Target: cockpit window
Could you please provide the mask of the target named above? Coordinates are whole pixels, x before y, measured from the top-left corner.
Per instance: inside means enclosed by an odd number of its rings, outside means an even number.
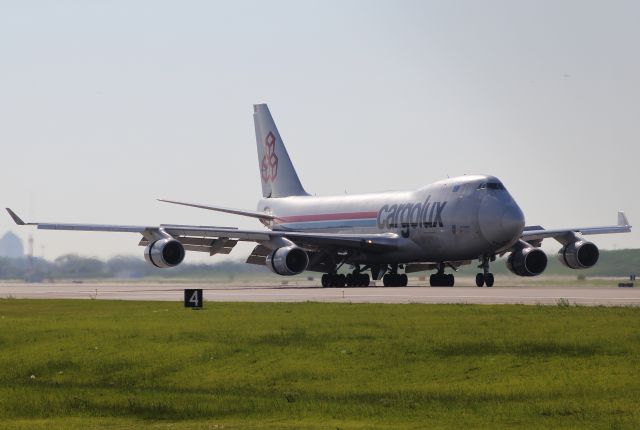
[[[479,190],[484,189],[501,190],[505,190],[505,188],[502,183],[498,182],[489,182],[487,183],[483,183],[479,185],[477,189]]]

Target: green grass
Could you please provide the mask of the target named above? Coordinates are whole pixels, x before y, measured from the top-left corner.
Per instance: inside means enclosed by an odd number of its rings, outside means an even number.
[[[163,302],[54,301],[0,300],[0,429],[105,428],[211,429],[216,428],[328,429],[515,428],[638,428],[640,424],[640,308],[555,306],[396,305],[208,303],[202,311],[184,310],[179,303]]]

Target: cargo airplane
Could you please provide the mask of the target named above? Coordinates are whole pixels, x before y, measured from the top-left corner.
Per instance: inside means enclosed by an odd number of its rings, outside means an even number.
[[[547,256],[540,248],[543,239],[552,238],[560,243],[559,259],[567,267],[575,269],[591,268],[598,261],[599,251],[596,245],[584,239],[585,235],[629,232],[631,228],[623,212],[618,212],[617,225],[581,228],[547,229],[540,226],[526,226],[523,212],[500,180],[494,176],[474,175],[449,178],[409,191],[319,197],[309,195],[302,186],[266,103],[254,105],[254,120],[262,194],[255,211],[167,200],[160,201],[255,218],[267,228],[251,230],[228,227],[162,224],[153,226],[41,223],[26,223],[7,207],[14,221],[20,225],[35,225],[41,229],[140,233],[146,261],[159,268],[175,267],[183,261],[186,250],[216,254],[228,254],[239,240],[257,243],[246,262],[265,266],[274,273],[285,276],[296,275],[308,270],[323,273],[321,281],[323,287],[368,286],[372,277],[387,286],[407,286],[407,273],[435,270],[430,279],[431,286],[454,286],[454,275],[445,273],[478,260],[477,286],[493,286],[495,280],[489,265],[499,256],[508,255],[506,263],[510,271],[519,276],[537,276],[547,267]],[[349,268],[348,274],[340,273],[342,267]]]

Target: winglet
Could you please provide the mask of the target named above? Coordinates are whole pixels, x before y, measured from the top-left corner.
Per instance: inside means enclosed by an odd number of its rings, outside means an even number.
[[[629,221],[628,220],[624,212],[623,211],[619,211],[618,214],[618,223],[617,221],[618,226],[630,227]]]
[[[7,211],[13,220],[17,225],[26,225],[26,223],[14,212],[9,208],[6,208]]]

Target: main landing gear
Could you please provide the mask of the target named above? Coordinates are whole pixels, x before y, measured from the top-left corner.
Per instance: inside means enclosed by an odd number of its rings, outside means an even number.
[[[390,273],[383,276],[383,285],[386,287],[404,287],[408,285],[408,278],[406,274]]]
[[[437,273],[430,276],[430,286],[435,287],[453,287],[455,282],[454,274],[444,274],[444,264],[440,262]]]
[[[321,278],[321,283],[323,287],[344,287],[346,283],[346,278],[344,274],[323,274]]]
[[[370,283],[370,276],[367,274],[358,273],[354,272],[354,273],[346,275],[346,283],[347,287],[368,287]]]
[[[481,264],[477,267],[483,269],[483,273],[478,273],[476,276],[476,283],[477,287],[481,287],[484,285],[491,288],[494,284],[494,275],[489,272],[489,266],[490,256],[483,256]],[[491,257],[491,261],[495,261],[495,256]]]
[[[406,274],[401,274],[397,273],[398,269],[398,264],[393,264],[389,266],[388,265],[389,273],[383,276],[383,285],[386,287],[404,287],[408,285],[408,278]]]
[[[364,274],[355,272],[345,276],[344,274],[323,274],[321,278],[321,283],[323,287],[365,287],[369,286],[370,278],[368,274]]]

